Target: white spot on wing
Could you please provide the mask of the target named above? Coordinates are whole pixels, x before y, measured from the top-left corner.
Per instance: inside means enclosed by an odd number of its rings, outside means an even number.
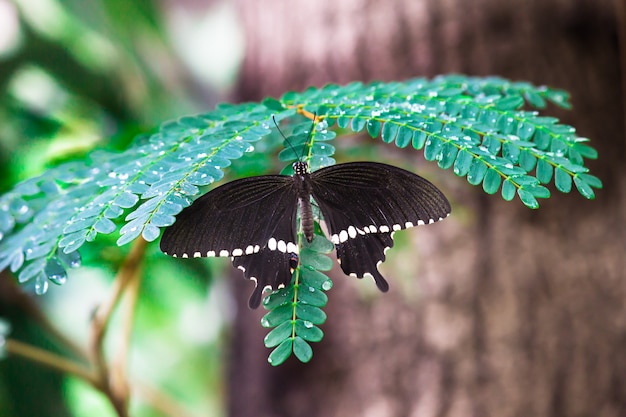
[[[397,224],[394,224],[392,227],[393,230],[396,231],[400,230],[402,229],[401,225]]]
[[[413,223],[411,222],[406,222],[405,224],[405,228],[409,228],[414,227]]]
[[[339,233],[339,242],[343,243],[344,242],[348,240],[348,235],[347,231],[343,230]]]
[[[348,234],[350,237],[351,238],[355,238],[357,234],[357,232],[354,226],[349,226],[348,230]]]
[[[369,232],[372,233],[376,233],[377,231],[377,229],[375,225],[370,225],[369,228]]]
[[[182,256],[182,258],[188,258],[188,254],[187,253],[183,253]]]
[[[285,253],[286,253],[287,249],[287,245],[286,244],[283,240],[279,240],[277,244],[277,248],[280,252]]]
[[[333,234],[331,237],[331,242],[335,244],[339,244],[340,243],[339,238],[340,237],[336,234]]]
[[[363,274],[363,278],[371,278],[375,283],[376,281],[374,277],[371,273],[367,272]]]
[[[435,220],[434,219],[430,219],[429,222],[429,224],[431,224],[435,223]]]
[[[272,250],[276,250],[277,246],[277,242],[275,238],[270,238],[267,245],[268,249]]]
[[[175,258],[177,258],[177,254],[175,254],[171,255]]]
[[[385,225],[384,225],[380,227],[379,230],[381,233],[385,233],[390,231],[389,227]]]
[[[425,222],[422,220],[418,220],[418,226],[421,225],[425,225]]]
[[[232,253],[233,256],[239,256],[243,255],[243,250],[241,249],[234,249]]]
[[[207,253],[207,257],[214,257],[216,256],[215,251],[208,251]]]
[[[240,265],[241,266],[236,267],[239,269],[245,272],[246,268],[245,270],[245,267],[244,267]],[[254,279],[255,281],[256,283],[256,279]]]
[[[195,252],[193,256],[195,258],[201,257],[202,256],[200,252]]]
[[[288,242],[287,245],[287,252],[292,253],[298,253],[298,246],[295,244],[291,242]]]
[[[229,251],[225,250],[221,250],[219,253],[220,258],[221,257],[225,257],[229,256]]]
[[[250,255],[250,254],[254,253],[254,247],[252,245],[248,245],[250,246],[246,247],[245,252],[246,255]]]
[[[363,235],[366,233],[366,232],[362,230],[357,228],[356,231],[357,229],[358,234]]]

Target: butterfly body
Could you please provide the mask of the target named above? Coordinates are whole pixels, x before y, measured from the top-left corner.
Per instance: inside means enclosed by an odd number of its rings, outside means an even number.
[[[312,242],[314,234],[314,221],[311,201],[310,201],[312,192],[310,175],[308,171],[308,164],[298,161],[293,164],[294,174],[294,184],[297,190],[298,200],[298,205],[300,209],[300,217],[304,236],[309,243]]]
[[[249,303],[252,308],[258,307],[265,288],[276,289],[289,283],[298,260],[297,229],[297,214],[299,208],[302,232],[310,243],[314,235],[314,220],[311,197],[319,208],[337,252],[337,258],[345,274],[358,277],[371,276],[380,290],[388,291],[388,284],[378,270],[378,265],[385,260],[385,251],[393,246],[393,235],[395,231],[440,220],[450,214],[450,206],[444,195],[433,185],[422,177],[394,166],[371,162],[353,162],[326,167],[310,173],[306,162],[298,161],[293,164],[294,176],[272,175],[245,178],[227,183],[205,194],[178,215],[176,223],[166,229],[161,240],[161,251],[179,257],[204,257],[223,256],[232,258],[233,265],[243,271],[244,276],[257,284]]]

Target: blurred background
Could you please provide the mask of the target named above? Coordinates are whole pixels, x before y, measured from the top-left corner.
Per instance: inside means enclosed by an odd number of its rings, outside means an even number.
[[[354,152],[349,146],[409,166],[441,187],[453,204],[454,215],[439,225],[402,234],[383,269],[392,286],[390,293],[379,295],[372,284],[334,274],[324,341],[314,347],[314,359],[306,366],[292,360],[278,368],[269,367],[259,320],[263,312],[246,309],[251,286],[223,262],[177,262],[159,253],[156,244],[148,246],[133,332],[129,375],[137,384],[131,405],[132,416],[462,416],[581,416],[620,417],[626,415],[626,237],[626,199],[623,80],[619,49],[624,10],[622,0],[475,0],[319,1],[255,0],[0,0],[0,193],[60,162],[83,158],[93,149],[123,150],[137,134],[150,133],[166,120],[212,109],[217,102],[255,100],[330,82],[393,80],[441,74],[496,75],[570,90],[574,111],[547,110],[588,137],[601,156],[589,166],[605,185],[594,201],[556,192],[537,212],[486,194],[463,181],[426,163],[415,153],[379,148],[363,137],[336,142],[342,156]],[[82,248],[83,266],[71,272],[68,283],[36,298],[20,294],[6,270],[0,276],[0,313],[13,327],[12,337],[55,351],[63,349],[42,330],[37,310],[78,344],[86,343],[90,314],[108,295],[112,280],[129,249],[115,247],[115,234]],[[115,416],[106,400],[81,380],[58,374],[18,358],[0,361],[0,417]],[[163,393],[146,392],[143,382]],[[107,345],[116,343],[114,332]]]

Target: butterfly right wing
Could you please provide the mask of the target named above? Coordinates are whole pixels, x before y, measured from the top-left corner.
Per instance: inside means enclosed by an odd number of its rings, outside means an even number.
[[[370,162],[353,162],[326,167],[311,173],[312,196],[318,204],[330,232],[330,239],[335,245],[342,270],[347,274],[360,278],[370,274],[381,291],[388,291],[388,284],[378,270],[378,264],[384,261],[386,250],[393,246],[393,232],[422,224],[428,224],[445,218],[450,212],[450,205],[442,192],[422,177],[400,168],[385,164]]]
[[[171,256],[187,258],[196,257],[232,257],[233,265],[243,271],[245,278],[254,280],[257,286],[250,303],[252,307],[258,306],[263,289],[267,287],[275,289],[288,283],[292,276],[286,274],[292,254],[297,252],[296,237],[296,224],[297,196],[294,190],[292,177],[275,175],[244,178],[227,183],[208,192],[176,216],[176,222],[165,230],[161,239],[160,247],[163,252]]]

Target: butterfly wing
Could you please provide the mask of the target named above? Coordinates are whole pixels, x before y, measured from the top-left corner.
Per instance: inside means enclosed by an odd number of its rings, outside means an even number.
[[[369,162],[356,162],[330,166],[311,173],[311,185],[313,197],[319,206],[337,250],[337,256],[343,271],[347,274],[361,278],[367,274],[373,277],[379,289],[386,292],[389,286],[377,269],[378,264],[385,260],[385,251],[393,245],[392,235],[394,231],[423,224],[433,223],[447,217],[451,211],[450,204],[441,191],[425,179],[406,170],[385,164]]]
[[[291,278],[288,266],[293,253],[298,251],[295,243],[297,199],[292,177],[276,175],[245,178],[233,181],[216,188],[198,199],[178,215],[175,223],[164,231],[160,244],[161,250],[167,254],[182,258],[224,256],[232,257],[234,266],[242,270],[245,278],[255,280],[257,287],[250,301],[251,306],[256,307],[260,302],[260,296],[266,287],[276,288],[281,284],[286,285]]]
[[[292,278],[293,270],[297,267],[298,261],[298,256],[294,253],[284,253],[276,250],[272,251],[266,247],[262,249],[257,253],[245,256],[234,257],[232,261],[233,265],[244,272],[245,277],[255,282],[256,286],[249,300],[249,304],[250,308],[256,308],[260,305],[263,293],[266,287],[277,289],[282,287],[288,285]]]
[[[367,274],[371,275],[379,289],[384,292],[388,292],[389,284],[378,270],[378,264],[385,261],[386,255],[386,250],[393,246],[393,241],[391,233],[368,233],[347,241],[336,244],[337,258],[344,273],[354,277],[362,278]]]

